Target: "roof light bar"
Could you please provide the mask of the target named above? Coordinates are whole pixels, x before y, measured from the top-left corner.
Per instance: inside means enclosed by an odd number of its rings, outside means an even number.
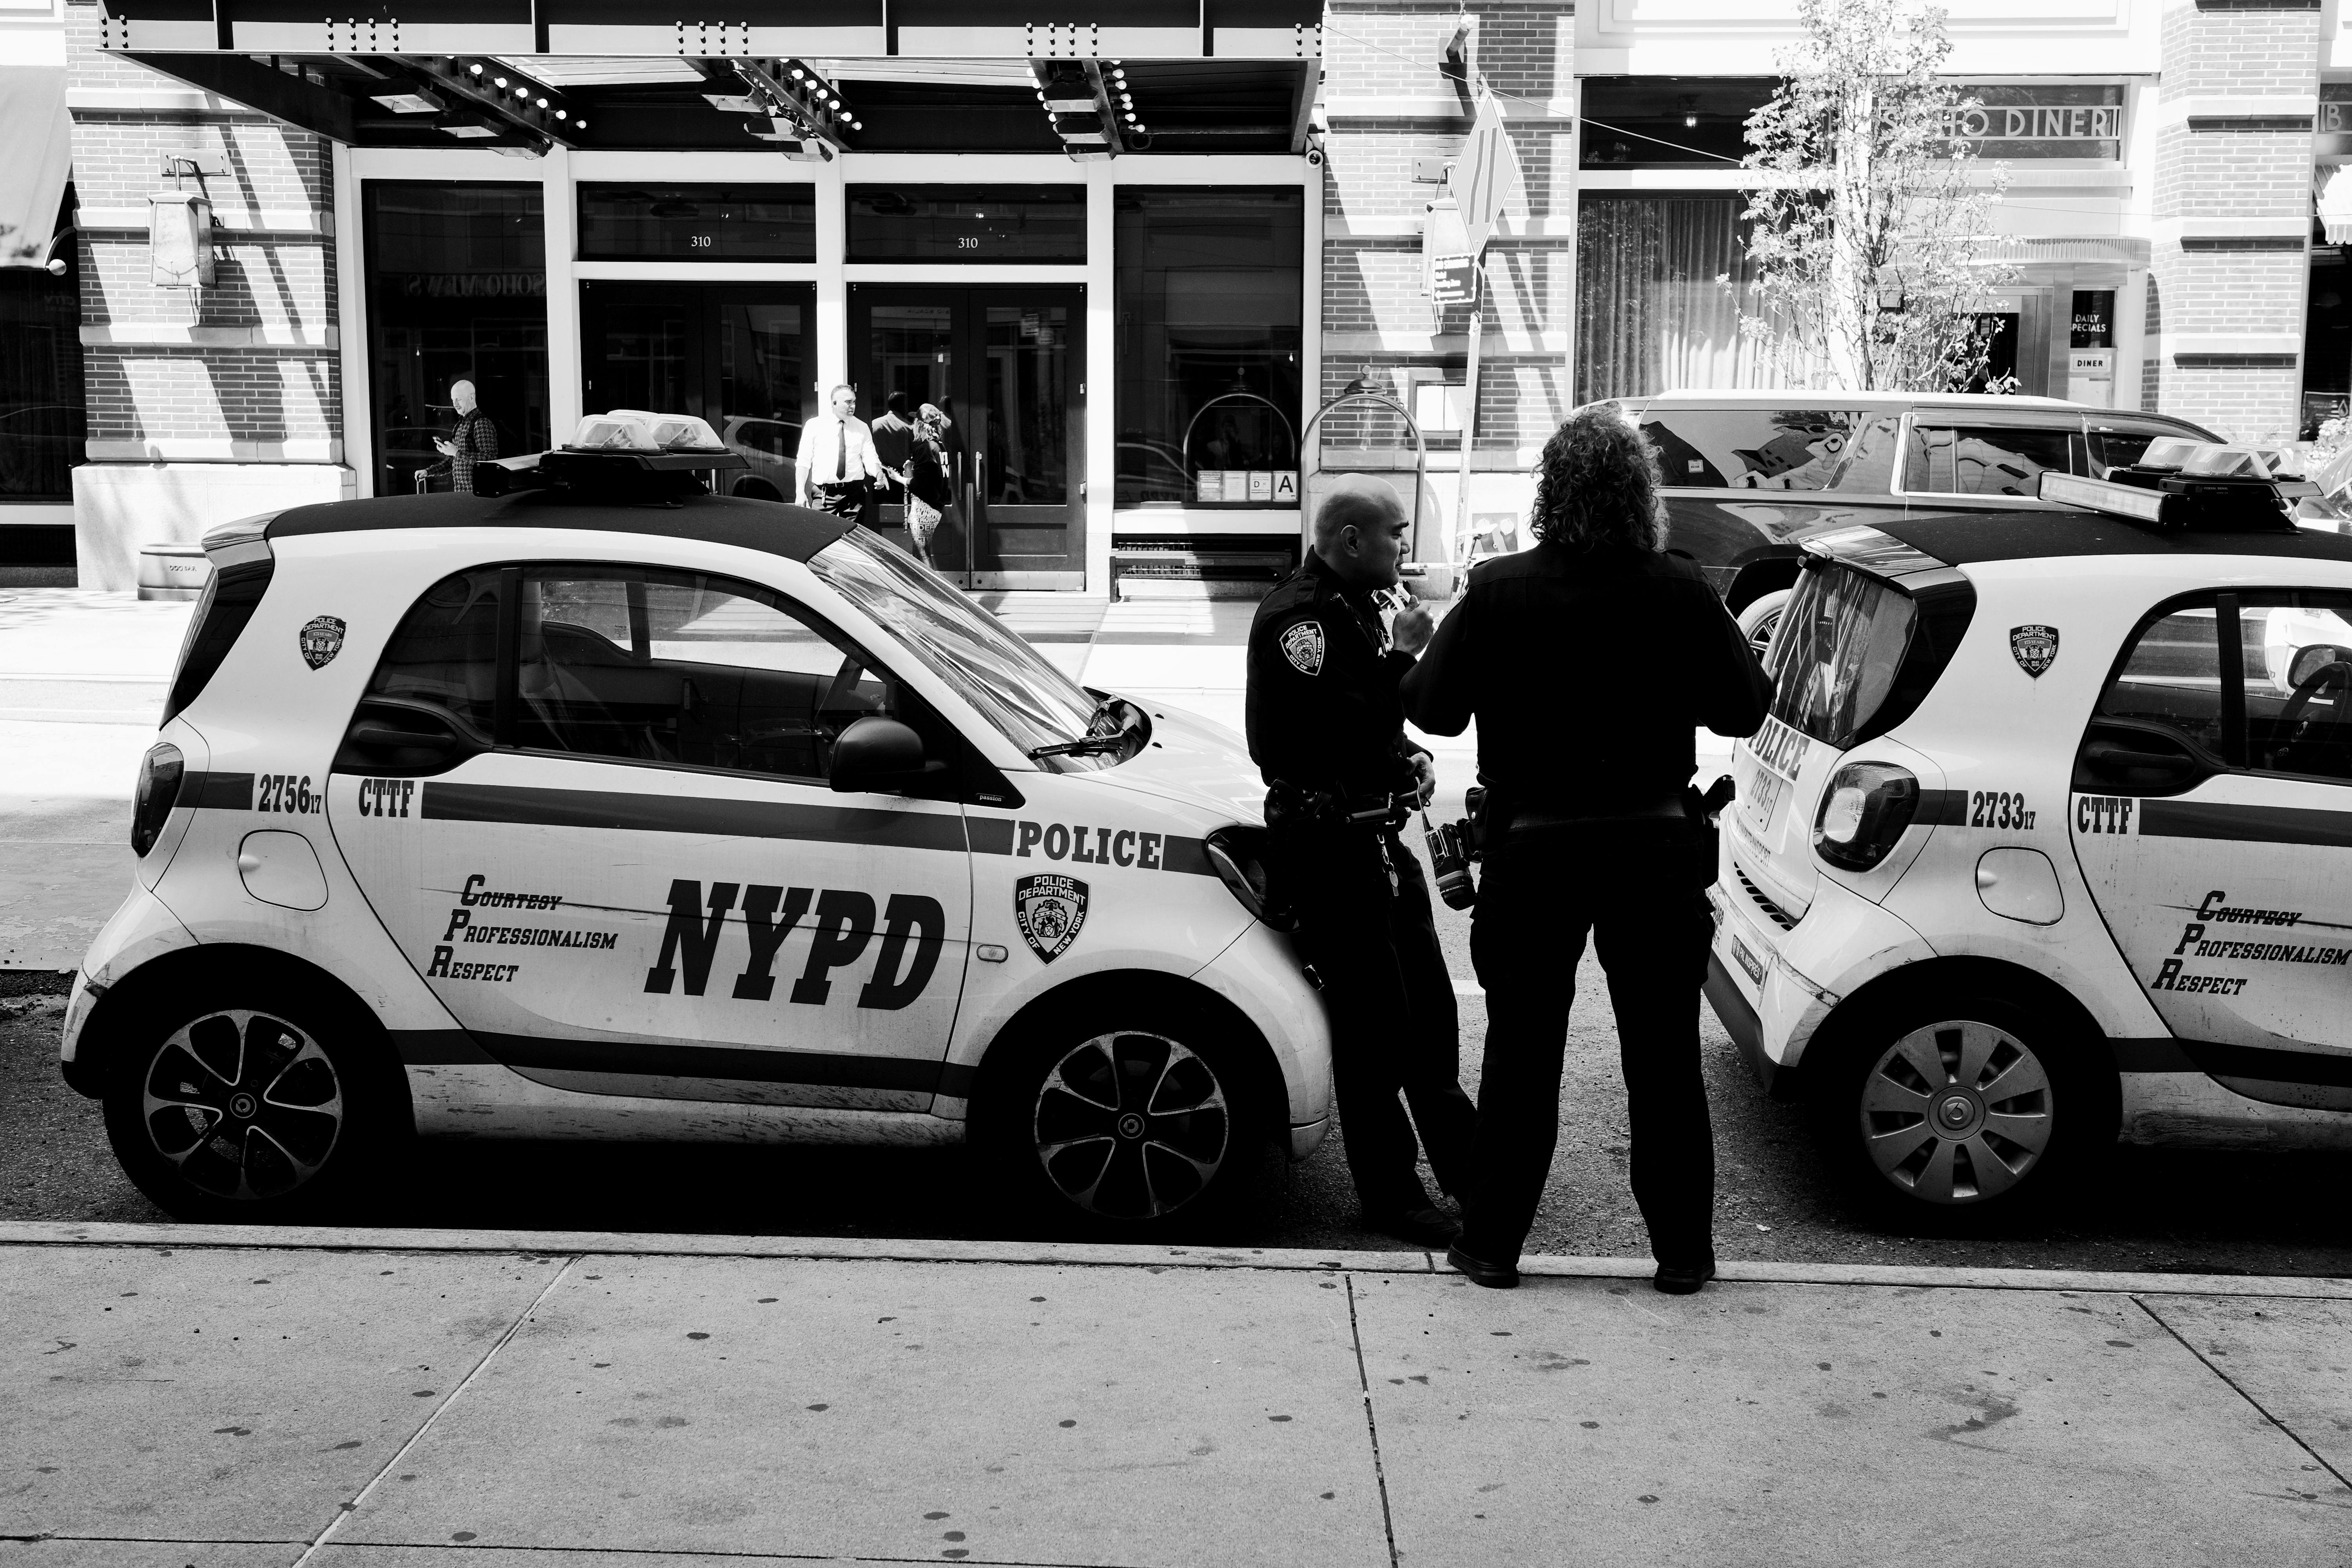
[[[2050,471],[2038,476],[2037,492],[2041,499],[2161,527],[2229,531],[2292,531],[2294,526],[2282,489],[2281,471],[2295,466],[2288,456],[2224,444],[2165,437],[2151,441],[2137,464],[2112,468],[2105,480]]]

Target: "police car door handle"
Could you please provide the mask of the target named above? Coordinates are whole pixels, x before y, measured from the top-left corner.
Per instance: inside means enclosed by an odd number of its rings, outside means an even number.
[[[2095,740],[2084,746],[2084,760],[2095,768],[2132,768],[2156,770],[2184,775],[2198,770],[2196,759],[2178,753],[2156,752],[2127,748],[2114,742]]]

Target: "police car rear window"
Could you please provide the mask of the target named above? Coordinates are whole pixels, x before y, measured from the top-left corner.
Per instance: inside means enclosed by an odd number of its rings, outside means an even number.
[[[1813,739],[1843,750],[1898,725],[1916,710],[1950,659],[1973,612],[1974,595],[1965,582],[1948,583],[1914,595],[1872,575],[1825,562],[1803,574],[1780,626],[1768,659],[1774,684],[1771,715]]]
[[[268,559],[216,569],[201,595],[184,641],[162,719],[166,723],[194,702],[226,658],[252,617],[271,579],[275,562]]]

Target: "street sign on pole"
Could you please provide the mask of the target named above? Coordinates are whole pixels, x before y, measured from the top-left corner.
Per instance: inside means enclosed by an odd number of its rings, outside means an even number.
[[[1517,155],[1507,131],[1496,97],[1483,89],[1478,93],[1473,128],[1450,175],[1449,188],[1454,196],[1472,257],[1482,253],[1506,205],[1521,187],[1521,175]]]
[[[1453,197],[1447,195],[1428,205],[1425,213],[1423,251],[1425,289],[1440,307],[1466,302],[1474,290],[1476,253],[1467,239],[1461,213]]]

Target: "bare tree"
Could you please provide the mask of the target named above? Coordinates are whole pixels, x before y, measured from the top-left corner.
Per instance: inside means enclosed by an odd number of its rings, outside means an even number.
[[[1982,106],[1936,73],[1950,51],[1943,9],[1914,0],[1799,0],[1802,41],[1781,54],[1780,88],[1747,121],[1745,167],[1762,175],[1745,211],[1757,311],[1742,314],[1741,327],[1775,358],[1790,384],[1850,390],[1948,390],[1982,378],[1993,331],[1984,318],[1992,289],[2011,279],[2007,269],[1988,264],[1990,210],[2006,184],[2005,165],[1983,163],[1963,134],[1963,116]]]

